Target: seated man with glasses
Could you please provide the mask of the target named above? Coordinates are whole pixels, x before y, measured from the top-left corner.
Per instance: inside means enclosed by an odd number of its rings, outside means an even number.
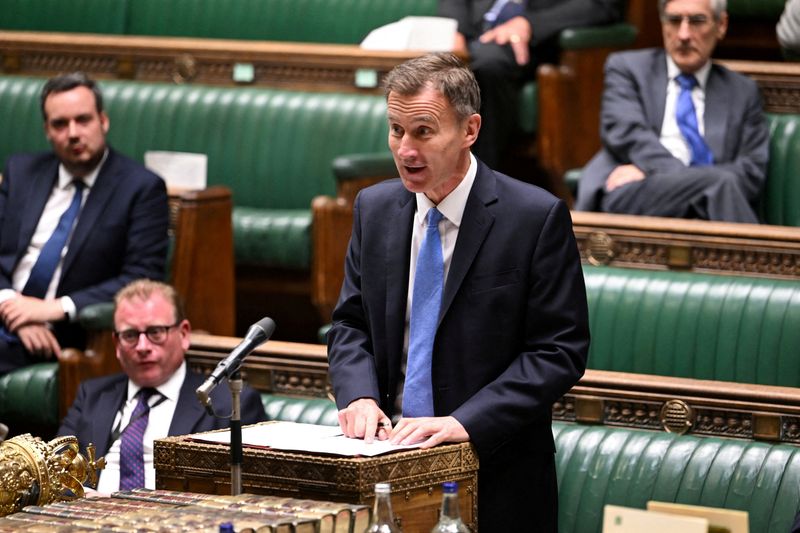
[[[606,63],[601,122],[602,148],[586,166],[581,177],[575,208],[580,210],[754,223],[758,222],[755,207],[765,184],[769,136],[757,86],[753,80],[712,63],[710,58],[717,42],[725,36],[728,23],[725,0],[659,0],[664,48],[622,52],[610,55]]]
[[[138,280],[127,285],[116,295],[114,317],[116,354],[124,373],[88,380],[81,384],[76,399],[59,428],[58,435],[76,435],[83,451],[90,442],[96,446],[98,456],[105,456],[107,464],[99,479],[98,492],[105,493],[142,487],[155,488],[155,473],[153,465],[153,439],[229,427],[229,419],[210,416],[197,399],[195,391],[204,381],[205,377],[188,369],[183,356],[190,345],[190,324],[184,315],[182,305],[174,288],[163,283],[149,280]],[[241,395],[241,419],[243,424],[251,424],[267,419],[258,393],[246,386]],[[231,412],[231,393],[225,382],[211,392],[211,402],[217,414],[227,417]]]

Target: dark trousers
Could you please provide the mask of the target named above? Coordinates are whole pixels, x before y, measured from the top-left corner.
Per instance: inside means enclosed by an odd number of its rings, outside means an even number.
[[[699,219],[734,222],[758,223],[758,217],[739,183],[725,175],[714,173],[702,174],[702,167],[696,167],[690,172],[672,175],[654,175],[637,182],[633,182],[603,194],[601,202],[601,211],[613,213]]]

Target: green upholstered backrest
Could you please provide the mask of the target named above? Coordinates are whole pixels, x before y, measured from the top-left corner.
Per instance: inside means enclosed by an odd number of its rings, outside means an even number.
[[[584,271],[587,290],[592,338],[588,366],[594,369],[795,387],[800,385],[800,283],[792,281],[666,271],[655,271],[585,266]]]
[[[702,437],[619,428],[553,423],[553,431],[556,441],[556,456],[559,485],[559,533],[601,533],[603,507],[606,503],[643,509],[648,501],[653,500],[743,510],[749,513],[750,531],[754,533],[788,533],[800,503],[800,448],[788,445],[718,438]]]
[[[7,425],[13,433],[19,433],[20,428],[35,428],[41,430],[46,428],[54,431],[59,424],[58,387],[58,362],[44,362],[21,368],[0,377],[0,421]]]
[[[770,157],[768,169],[766,186],[761,207],[762,215],[765,223],[790,226],[800,226],[800,114],[778,114],[772,113],[767,115],[770,134]]]
[[[335,426],[338,425],[338,411],[334,402],[328,399],[320,398],[304,398],[281,395],[262,393],[261,398],[269,420],[274,420]]]
[[[111,124],[108,142],[118,150],[141,161],[146,150],[170,150],[208,154],[208,185],[222,184],[232,188],[234,205],[275,209],[309,209],[314,195],[335,193],[335,183],[330,162],[338,155],[361,152],[388,152],[384,97],[377,95],[296,92],[258,88],[216,87],[117,81],[103,81],[101,85]],[[38,104],[38,93],[44,80],[39,78],[0,77],[0,123],[8,126],[0,129],[0,163],[11,153],[46,148]]]
[[[773,20],[777,23],[783,10],[786,0],[728,0],[727,5],[727,10],[731,18],[735,21],[745,19],[751,20],[755,19],[766,20]]]
[[[410,15],[436,15],[437,0],[169,0],[135,0],[130,3],[129,22],[127,33],[131,34],[219,38],[353,44],[360,42],[372,29]]]
[[[125,33],[127,12],[130,0],[0,0],[0,29],[9,30],[21,30],[121,34]]]

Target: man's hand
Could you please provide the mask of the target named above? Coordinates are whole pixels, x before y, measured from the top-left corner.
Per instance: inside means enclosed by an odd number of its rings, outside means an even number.
[[[53,333],[44,324],[25,324],[15,331],[26,350],[33,355],[39,357],[50,358],[55,355],[57,358],[61,356],[61,351],[60,346]]]
[[[611,172],[606,180],[605,188],[607,192],[610,192],[617,188],[629,183],[642,180],[646,177],[643,171],[634,165],[630,164],[618,166]]]
[[[503,45],[510,44],[518,65],[526,65],[530,61],[529,44],[532,37],[532,29],[530,23],[525,17],[517,16],[489,30],[480,36],[479,40],[483,43],[494,42],[499,45]]]
[[[469,435],[459,421],[451,416],[440,417],[402,418],[391,432],[390,439],[391,443],[405,445],[416,443],[426,439],[421,448],[429,448],[444,442],[465,442],[469,440]]]
[[[362,398],[352,401],[345,409],[338,411],[338,418],[340,427],[345,436],[349,438],[363,438],[365,442],[370,443],[376,438],[383,440],[388,439],[391,428],[391,421],[382,411],[375,400],[370,398]]]
[[[55,299],[45,300],[27,296],[19,295],[0,304],[0,315],[10,331],[14,332],[24,324],[33,323],[39,323],[60,320],[64,318],[64,311],[60,301]]]

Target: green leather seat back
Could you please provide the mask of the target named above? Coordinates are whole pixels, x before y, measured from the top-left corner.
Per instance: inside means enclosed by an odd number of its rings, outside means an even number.
[[[132,34],[240,39],[358,44],[371,30],[409,15],[436,15],[437,0],[169,0],[136,0],[131,2],[127,33]]]
[[[770,157],[768,169],[766,186],[761,207],[762,216],[765,223],[790,226],[800,226],[800,158],[800,114],[767,114],[770,134]]]
[[[556,442],[556,457],[559,486],[559,533],[601,533],[603,505],[611,504],[644,509],[648,500],[653,500],[743,510],[749,513],[750,531],[754,533],[787,533],[800,506],[800,448],[787,445],[709,437],[700,437],[618,428],[553,423],[553,431]]]
[[[49,428],[54,431],[59,424],[58,413],[58,362],[45,362],[28,366],[11,372],[0,377],[0,422],[7,424],[12,432],[18,433],[20,427],[28,428],[33,427],[38,429]]]
[[[273,420],[336,426],[338,425],[338,411],[334,402],[330,400],[321,398],[310,399],[263,393],[261,397],[268,419]]]
[[[785,4],[785,0],[728,0],[727,5],[727,10],[731,19],[767,20],[777,22],[783,10]]]
[[[666,271],[653,271],[585,266],[585,272],[592,338],[588,366],[594,369],[795,387],[800,386],[800,284],[790,281]]]
[[[121,34],[125,33],[126,19],[129,0],[0,0],[0,29],[20,31],[24,30],[37,31],[77,32],[90,33]]]

